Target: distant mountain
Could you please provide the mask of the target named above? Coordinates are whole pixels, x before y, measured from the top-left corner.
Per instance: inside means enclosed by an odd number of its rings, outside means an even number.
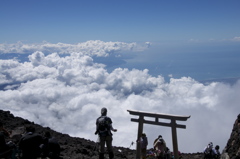
[[[231,85],[235,84],[239,79],[240,81],[240,77],[237,77],[233,78],[226,78],[216,79],[202,80],[198,81],[204,84],[206,84],[214,82],[219,82],[226,83]]]

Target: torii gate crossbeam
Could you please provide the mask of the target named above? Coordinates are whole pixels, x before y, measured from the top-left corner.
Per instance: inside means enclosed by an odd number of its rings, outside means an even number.
[[[172,129],[172,137],[174,156],[177,159],[178,159],[178,149],[177,136],[177,132],[176,128],[181,128],[185,129],[187,127],[184,125],[178,124],[177,125],[176,120],[185,121],[189,118],[191,117],[189,116],[171,115],[168,114],[152,113],[140,111],[130,110],[126,110],[132,115],[137,115],[140,117],[137,119],[130,118],[132,122],[137,122],[139,123],[138,128],[138,135],[137,139],[139,139],[141,136],[143,132],[143,125],[144,123],[149,124],[163,126],[171,127]],[[137,150],[136,159],[140,159],[140,146],[141,145],[137,144]],[[168,119],[172,121],[169,123],[159,122],[159,118]],[[147,120],[144,119],[144,117],[151,117],[155,118],[155,121]]]

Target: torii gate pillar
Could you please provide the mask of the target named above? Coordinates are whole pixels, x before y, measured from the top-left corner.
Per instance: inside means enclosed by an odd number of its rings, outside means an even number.
[[[171,125],[172,133],[172,139],[174,154],[174,156],[177,156],[174,158],[178,159],[178,148],[177,135],[176,122],[177,121],[173,120],[171,122],[172,127]]]
[[[177,129],[175,128],[184,128],[185,130],[186,126],[185,125],[181,125],[176,123],[176,120],[185,121],[189,118],[191,117],[189,116],[170,115],[165,114],[153,113],[144,112],[140,111],[126,110],[132,115],[137,115],[140,117],[137,119],[130,118],[132,122],[137,122],[139,123],[138,128],[138,133],[137,140],[140,138],[143,132],[143,124],[145,123],[150,124],[163,126],[167,126],[172,128],[172,140],[173,144],[174,158],[177,159],[178,159],[178,150],[177,133]],[[136,159],[140,159],[140,144],[137,144],[137,148]],[[171,123],[167,123],[159,122],[159,118],[167,119],[171,120]],[[151,121],[147,120],[144,119],[144,116],[148,117],[152,117],[155,118],[155,121]]]

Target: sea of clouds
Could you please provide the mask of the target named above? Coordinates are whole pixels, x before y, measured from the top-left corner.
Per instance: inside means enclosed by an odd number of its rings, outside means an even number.
[[[64,43],[52,44],[47,42],[40,44],[25,44],[21,43],[13,44],[0,44],[0,53],[26,53],[33,52],[28,57],[30,61],[20,62],[16,59],[4,60],[0,60],[0,84],[3,88],[0,91],[0,109],[11,111],[15,116],[19,116],[66,134],[96,141],[98,136],[94,135],[96,119],[100,115],[100,109],[105,106],[108,110],[108,116],[112,118],[113,125],[118,131],[113,133],[113,146],[120,146],[129,147],[132,141],[135,143],[137,137],[138,123],[131,122],[131,118],[137,118],[137,116],[131,116],[127,110],[147,111],[148,112],[191,116],[186,122],[176,122],[187,126],[186,129],[177,129],[179,150],[183,152],[201,152],[208,142],[213,142],[214,145],[218,144],[222,150],[225,146],[232,130],[233,124],[239,113],[240,93],[240,80],[233,85],[217,82],[213,82],[206,85],[198,82],[190,77],[172,78],[167,83],[162,76],[154,77],[149,74],[147,69],[141,70],[136,69],[118,68],[109,73],[103,64],[94,62],[92,56],[107,56],[111,54],[121,55],[121,52],[128,51],[140,51],[145,50],[150,46],[150,42],[140,46],[136,43],[89,41],[84,43],[74,44],[62,44]],[[144,131],[147,135],[149,142],[148,148],[152,148],[152,142],[158,135],[162,135],[170,149],[172,150],[171,128],[144,124]],[[60,54],[65,54],[65,56],[60,56]],[[169,121],[163,120],[163,122],[171,122]],[[131,148],[135,148],[134,144]]]

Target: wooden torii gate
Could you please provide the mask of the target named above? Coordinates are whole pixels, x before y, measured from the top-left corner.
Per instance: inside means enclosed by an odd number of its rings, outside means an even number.
[[[176,159],[178,159],[178,150],[177,133],[177,129],[175,128],[181,128],[185,129],[186,127],[186,125],[177,124],[176,121],[176,120],[185,121],[189,118],[190,118],[190,116],[186,116],[172,115],[156,113],[145,112],[141,111],[127,110],[131,115],[137,115],[140,117],[137,119],[131,118],[132,123],[133,122],[137,122],[139,123],[138,128],[138,134],[137,138],[138,140],[141,136],[143,132],[143,123],[156,125],[163,126],[171,127],[172,129],[172,138],[174,157]],[[136,159],[140,159],[140,146],[141,145],[137,144],[137,148]],[[159,122],[159,118],[172,120],[171,121],[170,123]],[[144,117],[151,117],[155,118],[155,121],[145,120]]]

